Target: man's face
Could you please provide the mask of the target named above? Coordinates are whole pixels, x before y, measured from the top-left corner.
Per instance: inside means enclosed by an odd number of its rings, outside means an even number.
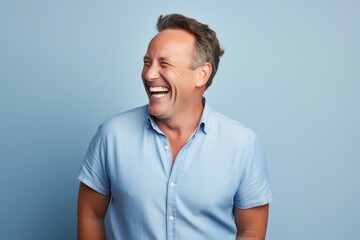
[[[194,44],[195,38],[189,33],[182,30],[166,29],[155,36],[149,44],[144,60],[144,64],[142,72],[142,78],[147,95],[149,99],[149,112],[158,119],[169,119],[185,111],[194,104],[196,87],[196,70],[190,69],[193,59]]]

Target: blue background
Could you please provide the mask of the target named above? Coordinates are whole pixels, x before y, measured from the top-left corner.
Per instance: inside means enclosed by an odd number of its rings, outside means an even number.
[[[155,22],[160,14],[179,12],[209,24],[216,31],[225,51],[218,73],[206,94],[208,101],[214,109],[240,121],[260,135],[267,153],[269,169],[276,200],[271,206],[268,240],[339,239],[360,239],[359,226],[360,170],[360,106],[360,2],[355,0],[232,1],[184,0],[121,1],[67,0],[59,1],[49,0],[0,0],[0,171],[0,239],[75,239],[76,229],[77,173],[88,145],[99,124],[109,116],[146,103],[147,99],[140,78],[143,57],[149,40],[156,33]]]

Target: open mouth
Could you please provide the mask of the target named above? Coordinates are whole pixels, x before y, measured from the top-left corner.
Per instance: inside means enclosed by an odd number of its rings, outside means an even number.
[[[149,91],[152,96],[157,97],[161,97],[165,95],[171,91],[168,88],[164,87],[149,87]]]

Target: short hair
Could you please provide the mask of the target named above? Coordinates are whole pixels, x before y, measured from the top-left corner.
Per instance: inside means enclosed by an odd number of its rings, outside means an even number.
[[[165,16],[161,15],[159,16],[156,27],[159,32],[160,32],[166,29],[179,29],[187,31],[195,37],[195,49],[193,58],[193,62],[191,67],[195,69],[197,67],[206,62],[209,62],[212,66],[212,71],[206,85],[206,89],[210,86],[215,75],[217,71],[220,60],[220,57],[224,54],[224,50],[220,46],[219,40],[217,39],[215,31],[209,28],[209,26],[201,23],[194,19],[186,17],[180,14],[170,14]]]

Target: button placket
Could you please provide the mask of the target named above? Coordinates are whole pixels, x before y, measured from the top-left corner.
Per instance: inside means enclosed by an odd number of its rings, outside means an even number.
[[[167,206],[167,222],[168,220],[167,229],[167,239],[175,239],[176,231],[175,227],[176,217],[176,190],[175,186],[176,186],[175,182],[170,178],[170,179],[168,183],[168,187]]]
[[[192,140],[189,140],[185,145],[179,152],[174,163],[173,164],[170,176],[168,180],[167,191],[168,189],[167,196],[167,216],[166,214],[167,222],[167,239],[171,240],[176,239],[176,233],[177,211],[176,200],[178,183],[177,180],[181,171],[182,167],[184,163],[187,149],[189,145]],[[164,144],[164,149],[168,145]],[[171,152],[171,150],[169,147],[169,152]]]

